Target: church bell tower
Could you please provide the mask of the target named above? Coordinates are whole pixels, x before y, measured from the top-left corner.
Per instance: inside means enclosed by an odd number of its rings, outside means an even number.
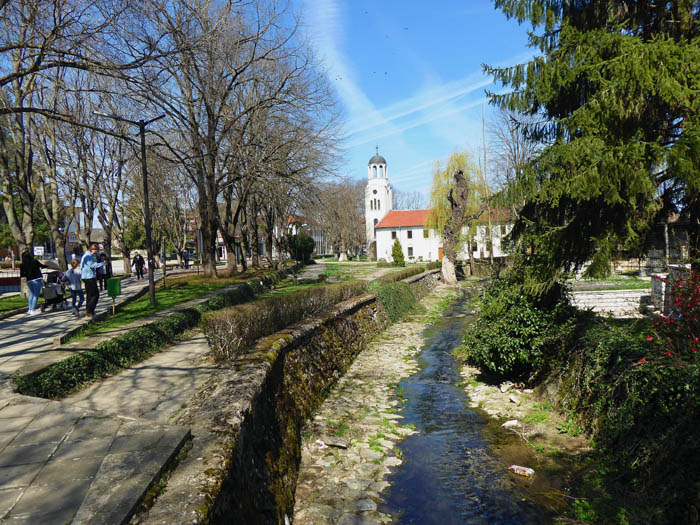
[[[388,181],[387,168],[387,163],[385,159],[378,154],[378,146],[376,147],[376,154],[368,161],[368,181],[365,192],[365,204],[366,236],[368,249],[376,240],[375,229],[376,224],[392,209],[392,189]]]

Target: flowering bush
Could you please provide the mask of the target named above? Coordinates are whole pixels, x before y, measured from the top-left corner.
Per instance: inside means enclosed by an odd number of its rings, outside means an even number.
[[[672,309],[668,315],[662,315],[653,320],[653,335],[648,335],[647,340],[655,342],[666,357],[684,360],[696,360],[700,343],[700,274],[693,270],[688,278],[679,278],[667,283]]]

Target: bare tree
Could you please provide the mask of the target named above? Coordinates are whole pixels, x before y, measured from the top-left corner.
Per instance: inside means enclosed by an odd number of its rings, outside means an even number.
[[[536,122],[535,117],[517,113],[507,110],[501,110],[496,112],[488,126],[490,148],[493,154],[490,166],[500,186],[505,187],[514,183],[518,180],[524,166],[535,157],[539,146],[534,140],[527,136],[525,130]]]
[[[347,180],[335,183],[326,183],[320,186],[318,197],[320,203],[315,220],[327,229],[339,253],[339,260],[346,260],[354,255],[358,255],[362,245],[365,241],[364,214],[364,181],[355,182]]]
[[[407,192],[396,190],[393,193],[393,199],[392,208],[398,210],[413,210],[422,209],[424,206],[424,196],[419,191]]]

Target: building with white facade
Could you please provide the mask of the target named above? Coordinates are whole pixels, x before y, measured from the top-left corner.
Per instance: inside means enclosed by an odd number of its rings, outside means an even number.
[[[413,262],[442,260],[442,242],[441,233],[425,227],[431,209],[415,210],[392,210],[392,201],[393,191],[388,180],[386,159],[378,154],[378,149],[377,154],[371,158],[368,164],[368,182],[365,192],[365,213],[367,246],[371,247],[376,242],[376,260],[394,261],[391,254],[394,240],[398,238],[406,261]],[[508,211],[504,209],[494,209],[484,213],[472,229],[471,242],[465,242],[458,254],[458,260],[478,259],[490,257],[491,249],[495,258],[507,255],[502,241],[512,228],[512,220]],[[470,239],[466,227],[463,233],[464,239]],[[491,236],[489,236],[489,222],[491,226]]]

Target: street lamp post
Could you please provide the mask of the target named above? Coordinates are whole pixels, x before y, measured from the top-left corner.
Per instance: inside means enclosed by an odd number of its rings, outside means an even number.
[[[126,122],[139,127],[141,151],[141,161],[143,185],[144,197],[144,212],[147,256],[148,264],[149,292],[151,306],[155,306],[156,302],[155,295],[154,266],[154,260],[152,242],[151,217],[150,212],[147,170],[145,131],[146,126],[164,117],[164,114],[146,121],[142,119],[135,121],[124,118],[117,115],[101,113],[95,111],[94,114],[117,120]]]

